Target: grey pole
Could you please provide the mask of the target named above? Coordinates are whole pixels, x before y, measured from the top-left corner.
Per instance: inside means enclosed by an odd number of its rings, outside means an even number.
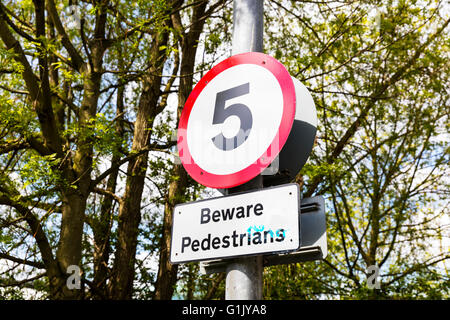
[[[248,52],[263,52],[263,0],[234,0],[233,9],[233,45],[232,49],[233,55],[236,54]]]
[[[248,52],[262,52],[263,48],[263,0],[234,0],[233,15],[233,55]],[[237,259],[228,264],[226,272],[226,289],[225,296],[226,300],[258,300],[262,299],[262,283],[263,265],[262,256],[255,256]],[[262,176],[260,174],[252,180],[236,188],[228,189],[228,194],[244,191],[263,188],[263,183]]]

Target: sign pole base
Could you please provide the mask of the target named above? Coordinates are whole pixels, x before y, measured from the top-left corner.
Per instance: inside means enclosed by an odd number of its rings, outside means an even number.
[[[237,261],[231,263],[227,266],[226,275],[226,285],[225,300],[262,300],[262,285],[263,281],[262,277],[263,271],[263,256],[257,256],[237,259]]]

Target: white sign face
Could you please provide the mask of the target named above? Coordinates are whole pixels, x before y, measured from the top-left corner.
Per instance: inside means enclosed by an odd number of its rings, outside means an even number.
[[[170,259],[172,263],[178,263],[258,254],[297,250],[300,246],[299,189],[298,184],[290,184],[256,191],[178,205],[174,208]]]

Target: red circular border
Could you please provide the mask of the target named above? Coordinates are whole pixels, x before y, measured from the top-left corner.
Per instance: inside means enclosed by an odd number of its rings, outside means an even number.
[[[285,143],[291,130],[295,115],[295,109],[296,101],[294,85],[290,75],[283,65],[274,58],[265,54],[257,52],[249,52],[232,56],[218,64],[205,74],[193,89],[186,102],[181,115],[178,129],[178,145],[179,155],[183,165],[190,176],[199,183],[208,187],[217,188],[229,188],[237,186],[250,180],[262,172],[275,158],[281,150]],[[220,175],[207,172],[195,163],[190,153],[187,142],[187,125],[191,111],[198,97],[207,84],[220,73],[229,68],[241,64],[253,64],[261,66],[268,70],[275,76],[279,83],[282,91],[283,99],[283,113],[279,128],[275,137],[265,152],[259,156],[258,160],[241,170],[232,174]],[[270,150],[278,139],[278,149],[273,154]],[[261,160],[264,155],[267,157],[263,162]]]

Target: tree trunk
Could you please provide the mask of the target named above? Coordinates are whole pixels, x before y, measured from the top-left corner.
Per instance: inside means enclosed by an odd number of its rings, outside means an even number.
[[[110,287],[110,297],[114,299],[131,299],[135,272],[134,268],[137,243],[138,229],[141,218],[140,206],[141,206],[142,193],[144,188],[145,176],[148,165],[148,151],[143,154],[134,158],[128,163],[126,187],[122,202],[119,209],[118,236],[118,240]],[[161,76],[167,56],[165,50],[160,50],[161,46],[167,45],[168,37],[167,31],[163,30],[160,34],[155,35],[155,40],[152,45],[150,58],[155,62],[148,72],[148,76],[144,77],[144,88],[138,105],[137,118],[135,122],[134,135],[132,147],[132,152],[139,152],[144,148],[149,146],[152,128],[154,120],[158,113],[162,111],[158,107],[158,100],[160,96]]]
[[[161,245],[159,263],[159,267],[155,289],[154,298],[165,300],[171,299],[174,291],[177,278],[178,265],[172,265],[169,260],[170,256],[170,251],[172,220],[173,209],[176,204],[180,202],[180,198],[184,196],[188,182],[188,177],[183,165],[174,165],[173,173],[174,179],[170,184],[164,211],[163,231]],[[180,117],[182,109],[192,89],[194,66],[198,40],[203,28],[207,3],[206,1],[194,7],[191,28],[187,34],[182,35],[182,56],[180,74],[180,82],[178,100],[178,120]],[[178,14],[174,14],[172,20],[174,27],[179,30],[183,30],[180,18]]]
[[[82,247],[82,239],[86,205],[88,197],[91,191],[91,176],[93,156],[93,141],[91,136],[81,137],[77,142],[77,149],[73,158],[73,166],[66,162],[65,175],[66,184],[62,192],[62,214],[60,236],[60,240],[57,252],[57,260],[62,273],[66,275],[67,269],[70,265],[80,266]],[[84,83],[84,91],[83,100],[79,112],[79,116],[78,123],[82,129],[89,124],[96,116],[98,100],[100,94],[103,60],[103,56],[106,49],[104,45],[106,17],[106,6],[101,6],[96,17],[95,38],[91,46],[91,61],[83,65],[82,69],[86,75],[86,79]],[[65,285],[62,298],[74,299],[80,297],[80,289],[68,290]]]
[[[110,236],[112,224],[113,208],[114,200],[113,196],[105,195],[101,203],[100,215],[98,219],[95,219],[93,223],[94,243],[94,254],[93,258],[94,270],[94,274],[93,285],[95,289],[92,296],[96,299],[105,299],[108,295],[106,282],[108,277],[108,264],[110,253]],[[124,131],[123,120],[124,102],[124,96],[125,86],[118,87],[117,98],[117,103],[116,115],[117,119],[116,124],[116,132],[119,137],[123,139]],[[117,168],[110,173],[106,186],[106,191],[113,194],[116,192],[117,180],[119,173],[119,169]],[[111,162],[111,167],[116,166],[121,157],[118,152],[115,152],[112,157]]]
[[[176,204],[180,202],[178,199],[180,195],[184,195],[187,184],[187,173],[181,165],[175,165],[174,172],[176,179],[170,183],[168,198],[165,204],[162,239],[161,244],[159,263],[159,267],[156,284],[155,285],[155,291],[154,298],[160,300],[170,300],[172,297],[177,279],[177,275],[178,265],[174,265],[170,263],[170,249],[171,239],[172,217],[173,209]]]

